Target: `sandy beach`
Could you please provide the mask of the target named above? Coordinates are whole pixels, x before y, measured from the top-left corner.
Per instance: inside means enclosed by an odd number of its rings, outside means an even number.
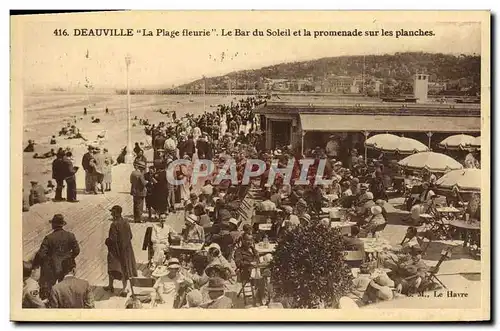
[[[46,94],[36,94],[24,96],[23,122],[23,147],[30,138],[36,141],[35,152],[41,154],[60,147],[64,148],[69,147],[73,149],[75,165],[80,166],[81,159],[86,150],[87,143],[81,139],[67,139],[63,136],[58,136],[59,130],[69,122],[76,125],[84,137],[91,141],[95,140],[98,134],[106,130],[106,137],[102,140],[101,148],[106,147],[115,159],[127,142],[126,126],[127,122],[127,96],[114,94],[91,94],[87,100],[87,94],[72,94],[53,92]],[[241,99],[241,96],[157,95],[131,95],[131,111],[132,117],[147,119],[152,123],[158,123],[167,117],[154,110],[171,111],[175,110],[179,116],[188,112],[198,114],[204,111],[213,111],[218,104],[229,103],[233,100]],[[51,177],[51,164],[53,159],[33,159],[33,153],[23,153],[23,186],[25,190],[29,190],[30,180],[37,180],[45,186]],[[146,142],[146,137],[143,126],[139,124],[139,120],[132,120],[132,142]],[[80,189],[83,182],[83,173],[79,172],[77,176],[77,184]],[[49,145],[51,135],[56,135],[57,145]],[[91,123],[93,116],[100,119],[100,123]],[[83,116],[84,107],[88,108],[88,114]],[[109,110],[109,114],[105,114],[106,106]]]

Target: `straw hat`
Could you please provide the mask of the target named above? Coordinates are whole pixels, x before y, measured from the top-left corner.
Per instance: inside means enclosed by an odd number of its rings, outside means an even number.
[[[370,210],[373,215],[378,215],[382,213],[382,208],[380,206],[376,205],[377,206],[372,206]]]
[[[229,223],[234,224],[236,226],[240,225],[239,224],[239,221],[234,218],[230,218],[229,221]]]

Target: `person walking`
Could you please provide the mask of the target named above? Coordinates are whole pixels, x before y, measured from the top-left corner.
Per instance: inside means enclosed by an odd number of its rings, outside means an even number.
[[[93,157],[90,162],[90,165],[92,169],[92,187],[91,187],[93,194],[98,194],[98,184],[100,193],[104,194],[104,184],[103,184],[105,164],[105,158],[103,154],[101,154],[99,147],[95,147],[93,151]]]
[[[132,277],[137,277],[137,270],[135,257],[131,241],[133,236],[129,223],[122,218],[122,207],[118,205],[114,205],[110,210],[112,217],[112,222],[109,231],[108,237],[105,242],[108,249],[107,261],[109,282],[108,286],[104,288],[107,291],[114,292],[114,279],[121,280],[123,286],[119,296],[126,296],[128,292],[127,289],[127,281]]]
[[[131,191],[130,193],[133,197],[133,202],[134,222],[142,222],[142,214],[144,207],[144,201],[147,194],[147,187],[146,189],[147,182],[144,177],[144,172],[146,168],[145,162],[139,161],[134,163],[134,171],[130,174]]]
[[[62,214],[55,214],[49,222],[51,223],[53,232],[46,236],[43,240],[39,250],[36,256],[36,261],[41,264],[41,273],[40,282],[42,299],[47,298],[53,285],[58,281],[62,281],[64,276],[62,268],[62,261],[69,259],[74,259],[80,254],[80,248],[74,234],[63,229],[63,227],[67,224]]]
[[[95,308],[94,301],[94,297],[91,286],[88,281],[75,277],[76,264],[74,259],[67,259],[62,262],[62,274],[64,274],[63,279],[58,284],[54,285],[51,291],[48,304],[50,308],[67,309],[84,309]]]

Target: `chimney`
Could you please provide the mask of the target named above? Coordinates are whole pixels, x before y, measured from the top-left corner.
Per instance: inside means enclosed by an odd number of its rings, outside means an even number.
[[[417,73],[414,77],[414,96],[417,100],[417,103],[423,103],[427,102],[428,90],[428,84],[429,76],[430,75]]]

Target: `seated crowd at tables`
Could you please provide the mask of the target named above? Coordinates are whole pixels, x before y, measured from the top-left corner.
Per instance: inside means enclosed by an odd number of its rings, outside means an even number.
[[[189,114],[171,124],[148,125],[145,130],[151,136],[154,149],[154,159],[150,163],[138,147],[131,177],[131,193],[134,203],[134,222],[144,222],[142,211],[145,202],[149,220],[158,219],[145,239],[147,246],[151,246],[150,268],[155,279],[154,295],[143,302],[137,298],[130,298],[126,305],[131,308],[148,305],[152,308],[232,308],[235,303],[227,292],[237,282],[242,283],[252,277],[252,270],[269,262],[272,254],[259,254],[255,244],[265,240],[274,241],[287,232],[310,222],[320,222],[326,226],[333,222],[353,222],[350,233],[344,236],[346,247],[363,251],[362,238],[377,237],[387,221],[387,200],[384,164],[377,160],[368,163],[353,149],[348,160],[339,160],[326,154],[325,149],[318,147],[301,155],[287,147],[271,150],[262,149],[262,134],[253,130],[258,126],[251,109],[262,101],[250,98],[235,105],[220,106],[216,113],[206,113],[197,117]],[[399,293],[411,293],[423,287],[427,267],[421,259],[422,250],[414,239],[400,247],[379,255],[382,264],[389,272],[374,268],[372,263],[364,263],[354,280],[351,293],[341,300],[340,307],[357,306],[379,300],[393,299],[393,288]],[[222,166],[230,157],[236,160],[238,179],[241,183],[247,160],[258,158],[266,163],[266,171],[249,185],[233,185],[226,179],[218,185],[213,184],[216,172],[195,184],[190,182],[192,169],[185,165],[178,166],[174,173],[177,179],[186,179],[182,186],[172,186],[166,179],[166,170],[171,162],[180,158],[191,161],[208,158]],[[119,295],[128,296],[127,284],[131,278],[137,276],[136,262],[131,243],[132,232],[127,221],[122,218],[120,205],[111,209],[113,220],[107,241],[109,285],[105,289],[114,293],[113,280],[121,280],[124,286]],[[42,248],[49,238],[42,243],[41,252],[28,269],[23,294],[23,307],[63,307],[50,301],[56,287],[74,275],[75,265],[70,263],[64,268],[58,267],[57,275],[43,281],[45,286],[42,296],[38,288],[38,268],[47,269],[47,260],[74,260],[80,250],[69,245],[66,252],[48,252]],[[270,231],[261,231],[256,220],[243,220],[244,201],[251,186],[261,187],[262,199],[254,204],[256,215],[265,217],[264,223],[270,224]],[[277,159],[282,169],[292,157],[297,161],[292,174],[292,185],[284,185],[282,176],[278,173],[273,185],[266,185],[270,173],[272,160]],[[177,201],[181,202],[185,224],[180,234],[168,223],[168,213],[176,213]],[[92,295],[84,284],[71,285],[77,287],[86,299],[74,304],[68,302],[65,308],[90,308],[94,306]],[[303,157],[315,158],[315,163],[309,168],[307,185],[295,184],[301,172],[298,160]],[[326,159],[324,178],[333,180],[330,185],[312,185],[321,159]],[[433,199],[433,192],[423,185],[424,193],[410,203],[412,207],[419,203],[424,205]],[[184,247],[200,247],[189,254],[174,255],[173,246]],[[54,232],[60,233],[65,222],[56,214],[53,224]],[[239,130],[240,126],[251,122],[251,128],[248,133]],[[262,277],[269,277],[269,270],[264,267]],[[64,240],[74,240],[74,234],[69,233]],[[263,283],[259,283],[257,292],[263,291]],[[324,215],[325,206],[329,211]]]

